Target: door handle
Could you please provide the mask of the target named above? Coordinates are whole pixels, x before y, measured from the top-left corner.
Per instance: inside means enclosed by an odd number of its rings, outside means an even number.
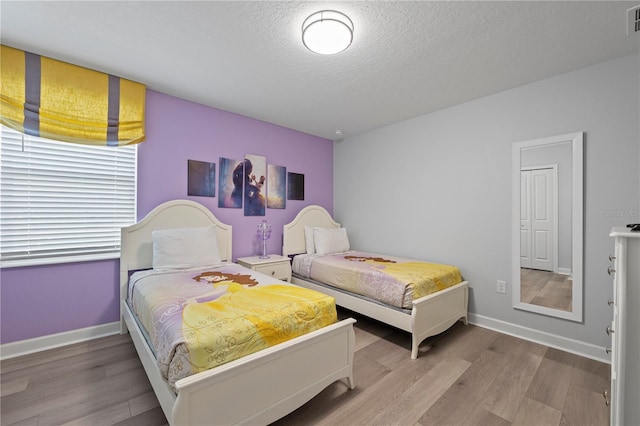
[[[614,333],[614,331],[611,327],[612,326],[607,326],[606,331],[607,335],[612,335],[610,334]]]

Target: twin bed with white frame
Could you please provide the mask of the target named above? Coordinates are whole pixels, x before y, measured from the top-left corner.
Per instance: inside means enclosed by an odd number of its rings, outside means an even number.
[[[232,227],[219,221],[207,208],[198,203],[186,200],[174,200],[159,205],[138,223],[122,229],[120,275],[122,333],[129,331],[146,373],[170,425],[243,424],[268,424],[293,411],[308,401],[333,382],[344,379],[353,390],[354,319],[346,319],[320,329],[200,373],[178,380],[173,390],[160,372],[155,356],[127,302],[129,276],[133,271],[151,269],[153,264],[152,231],[188,227],[215,227],[222,260],[232,261]]]
[[[292,282],[298,285],[319,291],[334,297],[338,305],[411,333],[412,343],[411,358],[416,360],[420,343],[425,339],[443,332],[462,319],[467,325],[468,288],[468,282],[464,281],[443,290],[413,300],[410,313],[369,300],[293,274]],[[306,253],[305,227],[334,228],[340,228],[340,224],[334,221],[330,214],[322,206],[312,205],[301,210],[291,223],[284,225],[283,232],[283,256],[292,256]]]

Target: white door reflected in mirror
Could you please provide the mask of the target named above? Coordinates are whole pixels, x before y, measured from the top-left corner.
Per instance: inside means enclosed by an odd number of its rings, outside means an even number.
[[[582,273],[583,133],[576,133],[514,143],[512,173],[513,184],[512,255],[513,307],[520,309],[582,322]]]

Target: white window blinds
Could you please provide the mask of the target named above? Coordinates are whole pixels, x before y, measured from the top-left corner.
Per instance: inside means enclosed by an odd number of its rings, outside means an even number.
[[[137,146],[109,147],[93,146],[54,141],[22,134],[2,125],[0,191],[0,254],[3,267],[67,262],[118,257],[120,248],[120,228],[136,222],[136,192]]]

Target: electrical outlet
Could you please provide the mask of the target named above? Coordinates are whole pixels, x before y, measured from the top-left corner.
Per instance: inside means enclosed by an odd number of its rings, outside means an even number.
[[[504,281],[498,280],[497,282],[496,291],[497,293],[506,294],[506,281]]]

